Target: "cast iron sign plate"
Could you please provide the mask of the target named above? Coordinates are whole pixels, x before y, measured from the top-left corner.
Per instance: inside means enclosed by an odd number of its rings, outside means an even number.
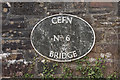
[[[34,27],[31,33],[31,43],[36,52],[40,54],[42,56],[46,58],[54,61],[63,62],[67,62],[75,60],[83,57],[90,52],[94,45],[95,41],[95,34],[93,29],[86,21],[79,17],[73,15],[67,14],[56,14],[58,15],[53,15],[45,18],[38,22]]]

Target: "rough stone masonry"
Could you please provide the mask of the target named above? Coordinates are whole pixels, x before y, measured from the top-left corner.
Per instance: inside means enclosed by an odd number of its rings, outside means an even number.
[[[84,2],[85,3],[77,2],[68,2],[70,3],[64,2],[59,2],[53,3],[43,2],[45,3],[39,2],[33,2],[35,3],[27,2],[16,2],[12,3],[1,3],[2,5],[2,50],[3,52],[2,57],[3,55],[2,64],[2,76],[5,77],[12,77],[16,76],[19,77],[24,75],[25,73],[33,73],[35,77],[41,77],[42,75],[43,66],[45,61],[49,64],[47,65],[50,66],[56,62],[54,62],[44,58],[37,54],[33,48],[32,47],[30,41],[30,34],[32,30],[32,29],[37,22],[46,17],[55,14],[63,13],[66,14],[70,14],[75,15],[84,19],[90,24],[91,24],[93,28],[95,31],[96,36],[96,40],[95,45],[91,52],[88,55],[90,58],[91,63],[97,59],[95,58],[104,57],[106,56],[106,64],[107,68],[104,74],[106,76],[116,71],[120,72],[120,44],[119,45],[120,35],[120,3],[111,2],[107,3],[99,2],[100,3],[94,2],[88,2],[90,3]],[[54,72],[56,76],[60,76],[63,72],[63,63],[58,63],[59,65],[58,69]],[[79,75],[79,73],[75,72],[76,67],[75,62],[70,62],[65,64],[72,68],[74,76],[75,75]],[[28,69],[32,63],[34,57],[36,57],[35,65],[31,72]],[[59,22],[55,20],[58,18],[54,18],[52,23],[56,24]]]

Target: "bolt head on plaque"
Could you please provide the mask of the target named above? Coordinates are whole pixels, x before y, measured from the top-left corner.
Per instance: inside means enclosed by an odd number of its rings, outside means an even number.
[[[36,52],[40,54],[42,56],[46,58],[54,61],[63,62],[69,62],[83,57],[89,53],[93,47],[95,42],[95,34],[93,29],[88,22],[87,22],[81,18],[73,15],[67,14],[56,14],[58,15],[53,15],[45,18],[38,22],[34,27],[31,33],[31,43]]]

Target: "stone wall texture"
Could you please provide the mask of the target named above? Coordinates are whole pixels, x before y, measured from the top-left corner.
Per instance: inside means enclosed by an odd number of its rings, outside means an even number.
[[[58,62],[51,61],[44,58],[37,54],[33,48],[30,41],[30,34],[32,29],[36,23],[45,17],[55,14],[63,13],[68,14],[77,15],[77,16],[82,18],[91,24],[94,30],[95,30],[96,40],[94,48],[92,50],[87,56],[89,56],[91,62],[98,58],[106,56],[106,64],[104,64],[108,67],[106,68],[104,74],[105,76],[110,74],[114,72],[114,71],[119,72],[120,72],[120,3],[114,2],[105,3],[101,2],[63,2],[50,2],[52,3],[46,2],[42,3],[42,2],[17,2],[11,3],[13,2],[9,3],[2,3],[2,49],[3,53],[2,64],[2,76],[5,77],[14,77],[14,76],[18,77],[22,76],[27,73],[34,74],[34,77],[40,77],[43,75],[43,71],[44,65],[47,65],[47,67],[52,68],[51,64],[52,65],[56,64]],[[57,70],[54,70],[55,74],[54,76],[58,76],[58,77],[63,74],[63,65],[67,65],[72,69],[72,73],[75,75],[79,75],[79,73],[75,72],[76,66],[75,61],[71,62],[65,63],[58,63],[58,65]],[[34,65],[30,71],[29,70],[29,69],[34,62]]]

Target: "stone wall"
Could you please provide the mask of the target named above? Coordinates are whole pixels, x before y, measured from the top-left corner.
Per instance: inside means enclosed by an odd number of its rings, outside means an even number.
[[[34,74],[34,77],[42,77],[43,75],[44,66],[47,65],[47,67],[52,68],[54,64],[58,64],[57,69],[54,70],[55,74],[54,76],[58,76],[59,77],[64,73],[63,70],[63,66],[65,65],[69,65],[74,75],[79,75],[79,73],[75,71],[77,64],[75,64],[75,61],[66,63],[59,63],[48,60],[38,55],[32,47],[30,41],[30,34],[32,29],[37,22],[45,17],[55,14],[63,13],[68,14],[77,15],[77,16],[82,18],[91,24],[94,30],[95,30],[96,40],[95,45],[91,52],[86,56],[90,56],[89,60],[90,62],[94,62],[97,58],[106,57],[105,59],[107,68],[105,70],[104,75],[106,76],[114,72],[115,71],[120,72],[120,68],[119,70],[120,64],[120,43],[119,45],[120,33],[119,31],[120,27],[120,3],[106,3],[98,2],[100,3],[92,2],[87,3],[75,2],[60,2],[50,3],[46,2],[42,3],[35,2],[35,3],[26,2],[18,3],[20,2],[16,2],[14,3],[2,3],[3,8],[1,9],[3,10],[2,15],[2,52],[3,50],[2,69],[3,77],[18,77],[22,76],[27,73]],[[29,68],[34,62],[34,65],[30,71],[29,72]]]

